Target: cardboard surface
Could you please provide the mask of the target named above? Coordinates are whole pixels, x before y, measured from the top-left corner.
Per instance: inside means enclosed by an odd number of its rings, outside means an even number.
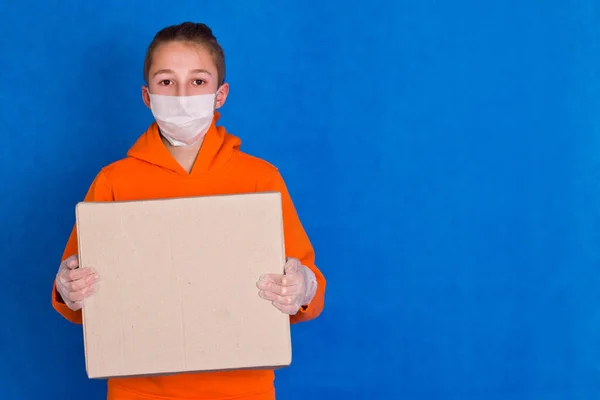
[[[285,259],[280,193],[254,193],[248,194],[176,199],[122,202],[79,203],[76,208],[80,265],[97,269],[100,278],[96,285],[96,292],[85,301],[83,311],[84,338],[87,374],[91,378],[163,374],[184,372],[288,366],[291,362],[291,346],[289,317],[278,310],[269,302],[259,297],[256,282],[263,273],[282,273]]]

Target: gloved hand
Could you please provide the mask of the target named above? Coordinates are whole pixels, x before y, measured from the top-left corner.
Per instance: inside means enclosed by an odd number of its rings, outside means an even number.
[[[261,298],[271,301],[273,305],[284,313],[292,315],[296,314],[302,306],[308,305],[315,295],[317,287],[317,282],[315,274],[307,267],[301,264],[299,260],[294,258],[288,258],[284,268],[284,274],[269,274],[261,276],[256,286],[260,289],[259,294]]]
[[[79,263],[77,254],[66,259],[61,263],[55,280],[57,290],[67,307],[74,311],[76,311],[82,308],[84,299],[93,293],[93,283],[97,282],[98,276],[93,269],[89,268],[78,269]]]

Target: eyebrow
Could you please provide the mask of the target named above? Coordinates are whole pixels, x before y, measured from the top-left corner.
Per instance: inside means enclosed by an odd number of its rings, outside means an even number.
[[[153,75],[153,77],[159,74],[166,73],[174,73],[174,71],[170,69],[163,69],[156,71]],[[213,75],[207,70],[203,69],[195,69],[190,71],[190,72],[195,73],[205,73],[211,76]]]

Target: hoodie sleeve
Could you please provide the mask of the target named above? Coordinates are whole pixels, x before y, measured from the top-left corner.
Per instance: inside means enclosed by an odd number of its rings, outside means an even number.
[[[112,190],[107,179],[102,171],[96,177],[83,200],[87,202],[100,201],[113,201],[114,199]],[[67,320],[76,324],[82,324],[82,315],[81,310],[73,311],[67,307],[56,288],[55,280],[52,291],[52,307]],[[72,230],[62,257],[61,262],[70,256],[78,253],[76,226]]]
[[[317,280],[317,290],[315,296],[308,306],[302,307],[296,315],[291,316],[290,321],[292,324],[311,320],[319,316],[324,308],[324,298],[326,286],[326,281],[322,273],[315,265],[315,254],[311,243],[302,225],[286,185],[280,173],[276,170],[270,179],[266,183],[257,185],[258,191],[276,191],[281,193],[282,197],[282,207],[284,231],[286,256],[299,259],[301,263],[313,271]]]

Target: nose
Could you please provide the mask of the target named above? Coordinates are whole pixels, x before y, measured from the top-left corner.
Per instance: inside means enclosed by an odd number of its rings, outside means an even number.
[[[188,94],[188,88],[184,85],[177,85],[177,96],[187,96]]]

